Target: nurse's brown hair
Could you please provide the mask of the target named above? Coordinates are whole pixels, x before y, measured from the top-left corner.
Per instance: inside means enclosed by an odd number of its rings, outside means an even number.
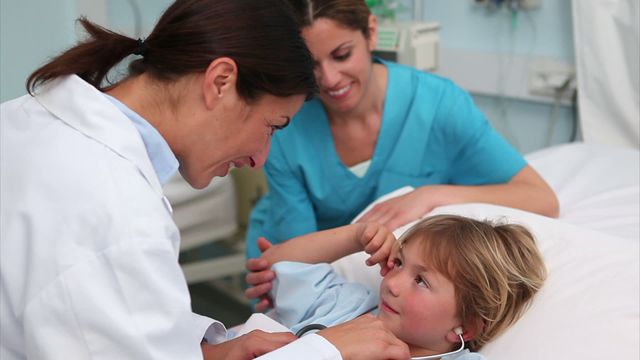
[[[312,58],[302,38],[291,10],[282,0],[176,0],[163,14],[147,38],[141,41],[110,31],[83,18],[78,20],[88,34],[88,38],[67,50],[31,74],[26,83],[27,91],[32,94],[36,87],[58,77],[75,74],[100,90],[111,85],[106,77],[110,70],[125,58],[134,53],[141,56],[129,64],[129,77],[144,73],[157,80],[171,82],[182,76],[205,71],[212,61],[220,57],[229,57],[236,62],[238,69],[237,92],[247,101],[255,100],[265,93],[281,97],[303,94],[309,98],[316,90]]]
[[[312,25],[315,20],[322,18],[330,19],[340,24],[349,29],[361,31],[365,38],[369,38],[369,17],[371,13],[364,0],[287,0],[293,8],[297,19],[302,28]]]

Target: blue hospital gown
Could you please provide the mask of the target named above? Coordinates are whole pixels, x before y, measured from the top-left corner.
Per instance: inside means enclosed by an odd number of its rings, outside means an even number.
[[[247,256],[251,258],[260,256],[256,243],[258,236],[264,236],[274,244],[304,234],[347,224],[370,203],[381,196],[404,186],[418,187],[431,184],[481,185],[507,182],[526,165],[524,158],[494,130],[468,94],[447,79],[408,67],[389,62],[383,62],[388,70],[388,83],[381,126],[369,169],[362,177],[355,176],[342,162],[335,149],[326,113],[319,99],[309,100],[296,115],[289,126],[274,136],[270,153],[264,168],[269,188],[267,194],[258,202],[251,215],[247,235]]]
[[[274,303],[274,309],[269,315],[275,320],[289,328],[295,333],[306,325],[313,324],[321,324],[327,326],[337,325],[360,316],[378,304],[379,300],[378,292],[358,283],[348,282],[335,272],[331,265],[325,263],[319,264],[309,264],[285,261],[274,264],[272,268],[276,274],[271,293]],[[485,360],[483,355],[466,351],[441,358],[445,360]]]

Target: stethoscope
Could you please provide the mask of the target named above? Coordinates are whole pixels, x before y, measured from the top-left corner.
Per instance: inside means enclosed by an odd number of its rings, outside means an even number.
[[[411,360],[420,360],[437,359],[446,356],[452,355],[460,352],[464,350],[465,346],[463,335],[462,337],[463,331],[461,327],[456,327],[454,330],[455,334],[459,336],[461,344],[460,348],[456,350],[444,353],[432,355],[423,356],[411,357]],[[304,326],[296,332],[295,336],[299,338],[303,336],[307,333],[311,331],[317,330],[317,331],[325,329],[327,327],[324,325],[315,323]],[[361,315],[368,313],[379,307],[376,306],[362,313]]]

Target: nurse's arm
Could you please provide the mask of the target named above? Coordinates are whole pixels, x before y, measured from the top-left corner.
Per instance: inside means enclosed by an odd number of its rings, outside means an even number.
[[[544,179],[530,166],[527,165],[517,173],[507,183],[475,186],[466,186],[446,185],[439,187],[426,186],[419,189],[424,189],[423,199],[435,198],[434,204],[438,206],[443,205],[478,202],[510,207],[550,217],[559,217],[559,202],[554,192]],[[429,188],[434,188],[432,192]]]
[[[527,165],[514,176],[509,182],[502,184],[480,185],[475,186],[459,185],[428,185],[420,187],[410,193],[379,203],[363,216],[359,221],[374,221],[385,225],[391,229],[395,229],[425,215],[439,206],[467,203],[484,203],[510,207],[551,217],[557,217],[559,213],[559,205],[558,200],[554,192],[546,182],[534,169]]]

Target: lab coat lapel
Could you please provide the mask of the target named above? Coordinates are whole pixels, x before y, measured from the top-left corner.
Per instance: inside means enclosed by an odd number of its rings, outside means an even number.
[[[53,80],[37,91],[35,95],[36,100],[51,113],[70,126],[89,137],[101,143],[119,155],[135,164],[155,192],[163,198],[163,192],[159,181],[150,161],[143,142],[137,130],[130,120],[118,109],[98,90],[74,74]]]

